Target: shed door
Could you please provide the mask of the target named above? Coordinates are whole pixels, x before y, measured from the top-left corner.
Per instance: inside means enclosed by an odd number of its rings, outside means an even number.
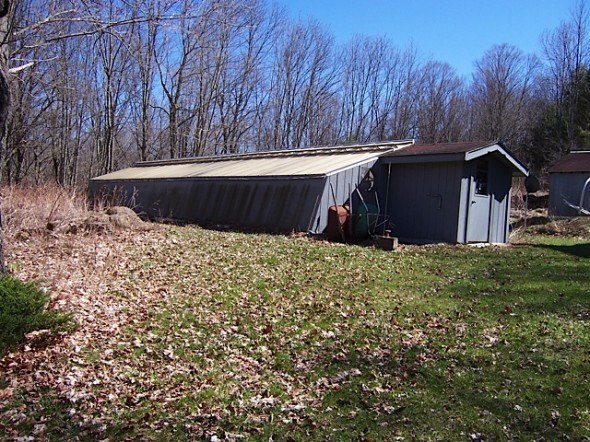
[[[469,206],[467,211],[468,215],[467,226],[467,242],[489,242],[490,213],[490,204],[491,202],[489,180],[489,161],[485,159],[480,159],[475,162],[471,176]]]

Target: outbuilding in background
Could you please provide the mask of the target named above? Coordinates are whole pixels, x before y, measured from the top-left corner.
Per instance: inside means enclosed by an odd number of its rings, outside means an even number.
[[[590,210],[590,188],[586,191],[582,200],[581,198],[585,183],[590,179],[590,151],[573,151],[564,157],[549,170],[550,178],[549,215],[560,217],[571,217],[578,216],[582,210],[586,211]]]

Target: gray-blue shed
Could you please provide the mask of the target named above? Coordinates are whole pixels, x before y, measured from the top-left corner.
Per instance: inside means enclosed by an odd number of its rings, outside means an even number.
[[[528,175],[527,169],[499,143],[465,143],[416,145],[411,141],[390,142],[351,146],[305,149],[137,163],[132,167],[92,179],[89,188],[91,196],[107,193],[119,195],[123,202],[149,218],[165,218],[203,223],[223,224],[243,229],[274,232],[307,231],[322,233],[326,231],[331,205],[345,206],[349,216],[347,235],[357,234],[357,239],[369,233],[380,233],[389,228],[396,237],[411,242],[507,242],[512,175]]]
[[[579,212],[574,206],[581,207],[586,210],[590,210],[590,188],[585,193],[583,201],[580,201],[583,188],[586,182],[590,177],[590,151],[574,151],[564,157],[549,170],[550,174],[550,183],[549,214],[553,216],[564,217],[569,217],[578,216]]]
[[[410,242],[438,242],[461,243],[479,242],[508,243],[512,180],[512,176],[528,176],[528,169],[500,143],[467,143],[414,145],[384,154],[380,162],[380,193],[386,195],[386,208],[393,235]]]

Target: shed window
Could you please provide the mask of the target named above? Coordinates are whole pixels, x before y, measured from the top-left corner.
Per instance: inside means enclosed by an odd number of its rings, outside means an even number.
[[[488,188],[489,175],[488,170],[488,160],[479,160],[476,165],[475,182],[475,193],[478,195],[489,195]]]

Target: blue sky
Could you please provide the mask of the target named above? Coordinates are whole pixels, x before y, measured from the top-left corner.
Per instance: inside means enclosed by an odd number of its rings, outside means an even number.
[[[568,20],[577,0],[373,0],[277,0],[278,4],[284,5],[293,19],[315,18],[332,32],[338,42],[347,42],[354,34],[386,36],[397,46],[403,48],[413,43],[424,57],[447,62],[453,66],[460,75],[469,76],[473,70],[473,63],[495,44],[506,43],[516,46],[526,53],[540,54],[539,40],[543,31],[555,29],[562,21]]]

